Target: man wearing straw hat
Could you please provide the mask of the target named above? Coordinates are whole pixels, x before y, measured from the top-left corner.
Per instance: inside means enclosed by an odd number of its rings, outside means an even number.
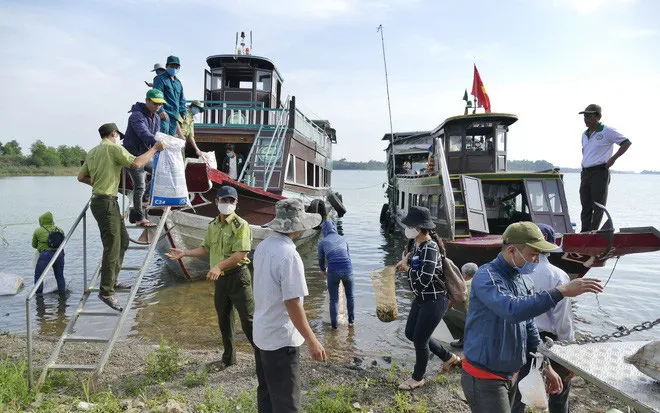
[[[306,341],[310,357],[317,361],[325,361],[326,353],[308,323],[303,305],[303,298],[308,295],[303,263],[294,242],[304,231],[318,226],[321,221],[321,215],[313,213],[306,213],[302,201],[298,199],[287,199],[276,202],[276,218],[266,225],[275,232],[260,243],[254,252],[254,290],[255,308],[253,328],[253,337],[256,348],[255,357],[258,382],[257,393],[258,411],[262,413],[269,412],[300,412],[301,383],[300,379],[299,348]]]

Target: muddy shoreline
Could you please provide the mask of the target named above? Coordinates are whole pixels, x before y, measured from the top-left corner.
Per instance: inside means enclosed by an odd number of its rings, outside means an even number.
[[[236,365],[221,370],[217,367],[221,356],[221,349],[199,349],[179,348],[181,370],[167,381],[146,384],[147,357],[160,347],[133,339],[117,343],[95,392],[111,392],[121,400],[122,411],[185,412],[206,411],[202,408],[210,392],[221,390],[224,398],[252,396],[257,384],[253,357],[248,353],[239,353]],[[460,369],[455,369],[447,374],[439,374],[441,364],[437,358],[431,359],[426,377],[427,385],[412,392],[399,392],[396,385],[410,376],[413,359],[395,360],[385,355],[378,357],[355,357],[331,363],[315,363],[310,360],[303,345],[302,356],[303,411],[317,407],[319,399],[338,397],[336,391],[350,391],[350,403],[353,411],[378,412],[470,412],[460,386]],[[628,411],[624,405],[583,380],[576,377],[571,394],[571,410],[578,412],[605,412],[613,407]],[[57,411],[78,411],[78,404],[84,397],[84,373],[74,373],[66,383],[53,390],[58,398]],[[24,337],[8,334],[0,334],[0,359],[8,358],[16,362],[26,360],[26,341]],[[77,343],[64,352],[60,361],[80,364],[96,362],[101,349],[98,344]],[[57,337],[39,337],[33,342],[34,357],[38,365],[47,359],[56,342]],[[192,386],[185,385],[187,378],[201,373],[208,372],[206,383]],[[41,400],[30,405],[27,411],[40,411]],[[159,402],[144,402],[160,396]],[[165,407],[169,404],[176,406],[169,410]]]

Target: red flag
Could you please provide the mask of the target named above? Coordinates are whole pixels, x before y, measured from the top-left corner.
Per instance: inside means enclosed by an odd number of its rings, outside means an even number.
[[[471,94],[477,98],[479,104],[484,107],[486,113],[490,113],[491,109],[490,100],[480,76],[475,63],[474,68],[474,73],[472,90]]]

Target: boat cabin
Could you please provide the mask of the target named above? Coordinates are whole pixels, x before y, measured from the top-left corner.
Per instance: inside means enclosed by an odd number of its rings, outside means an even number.
[[[385,135],[382,139],[390,142],[387,151],[389,185],[390,217],[397,221],[404,217],[409,207],[416,205],[428,207],[437,225],[437,231],[443,238],[451,239],[502,234],[509,224],[520,221],[530,221],[549,224],[559,233],[573,233],[561,176],[557,171],[535,172],[507,172],[507,137],[509,126],[517,120],[516,115],[488,113],[450,117],[432,131],[405,132]]]

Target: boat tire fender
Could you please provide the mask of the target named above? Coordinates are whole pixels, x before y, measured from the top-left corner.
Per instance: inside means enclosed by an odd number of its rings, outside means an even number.
[[[306,212],[311,213],[318,213],[322,218],[322,222],[326,220],[327,215],[327,211],[325,203],[322,199],[314,199],[306,209]],[[314,228],[315,229],[319,229],[320,225]]]
[[[328,198],[328,201],[335,210],[340,218],[344,216],[347,211],[340,199],[337,195],[339,194],[335,193],[330,193],[327,198]]]
[[[381,225],[381,226],[386,227],[389,221],[389,204],[383,204],[382,208],[381,209],[379,221]]]

